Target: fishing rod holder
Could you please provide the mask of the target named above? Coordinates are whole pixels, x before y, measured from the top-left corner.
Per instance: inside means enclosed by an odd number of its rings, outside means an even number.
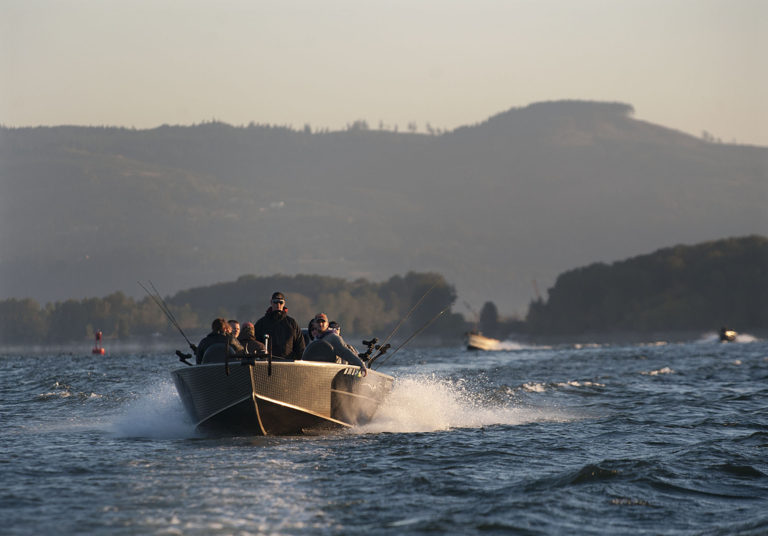
[[[188,365],[188,366],[192,366],[194,365],[187,360],[193,358],[192,354],[185,354],[180,351],[181,350],[176,350],[176,354],[179,358],[180,361]]]
[[[374,338],[368,341],[363,339],[362,343],[367,346],[367,350],[365,352],[358,354],[358,357],[363,360],[368,360],[374,349],[378,349],[379,347],[375,345],[378,343],[378,339]]]
[[[258,362],[263,362],[267,360],[269,356],[267,352],[260,352],[239,356],[233,356],[233,358],[239,359],[241,366],[250,366],[254,365]]]

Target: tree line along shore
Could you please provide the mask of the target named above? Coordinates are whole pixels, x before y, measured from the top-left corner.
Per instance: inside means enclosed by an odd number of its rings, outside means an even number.
[[[456,289],[441,274],[412,272],[380,282],[313,275],[245,275],[233,281],[185,290],[162,298],[186,335],[193,339],[207,332],[212,318],[223,317],[254,322],[265,313],[271,293],[278,290],[286,294],[289,314],[303,326],[318,312],[324,312],[341,324],[345,337],[384,337],[396,328],[400,340],[416,332],[428,340],[455,344],[471,329],[479,329],[490,337],[569,338],[592,334],[608,338],[630,333],[641,334],[664,332],[712,332],[725,325],[741,331],[768,329],[768,237],[753,235],[691,245],[680,245],[609,264],[597,263],[561,273],[546,297],[531,301],[525,319],[500,315],[491,296],[473,319],[451,310],[457,299]],[[100,330],[106,340],[128,340],[179,335],[150,295],[136,300],[119,291],[101,298],[72,299],[41,305],[34,300],[13,298],[0,301],[0,344],[62,344],[90,339]]]

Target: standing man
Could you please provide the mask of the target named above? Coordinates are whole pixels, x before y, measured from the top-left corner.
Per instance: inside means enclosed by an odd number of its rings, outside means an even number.
[[[291,359],[300,360],[305,348],[305,342],[297,322],[291,317],[287,315],[285,296],[280,292],[274,292],[271,299],[271,304],[265,315],[255,323],[254,329],[255,337],[259,340],[264,340],[264,335],[269,335],[269,349],[273,356]]]

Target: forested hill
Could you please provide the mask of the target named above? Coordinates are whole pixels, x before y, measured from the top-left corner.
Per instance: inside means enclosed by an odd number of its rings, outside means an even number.
[[[768,329],[768,237],[749,236],[664,249],[611,264],[597,263],[560,274],[546,301],[532,301],[526,321],[499,315],[495,302],[487,301],[475,319],[460,315],[455,287],[440,274],[410,272],[402,276],[394,276],[381,283],[313,275],[242,276],[233,281],[186,289],[164,299],[185,332],[196,339],[208,331],[211,320],[219,315],[251,322],[262,316],[272,292],[278,289],[287,294],[289,311],[302,325],[321,310],[342,323],[346,335],[368,338],[390,333],[403,321],[400,339],[425,327],[424,336],[440,338],[445,344],[457,344],[463,334],[475,324],[487,335],[499,338],[531,335],[538,339],[595,336],[591,339],[635,337],[654,331],[683,331],[712,332],[724,325],[743,331]],[[167,340],[179,340],[179,335],[152,298],[144,296],[139,302],[118,291],[103,297],[52,303],[42,306],[33,300],[0,299],[0,344],[55,344],[92,339],[96,330],[102,330],[106,340],[152,339],[161,335]]]
[[[163,312],[164,307],[172,314],[179,328],[196,342],[209,331],[213,319],[221,316],[243,322],[255,322],[264,314],[273,291],[280,290],[286,295],[289,314],[297,320],[302,327],[319,312],[324,312],[340,323],[346,336],[356,339],[378,337],[384,338],[386,334],[400,332],[394,342],[418,331],[426,337],[438,338],[456,345],[468,327],[462,315],[449,311],[456,298],[455,289],[439,274],[410,272],[402,276],[394,276],[382,283],[309,275],[283,276],[243,276],[234,281],[184,290],[166,298],[156,295],[157,289],[148,282],[141,284],[152,294],[137,301],[120,292],[114,292],[102,298],[72,299],[43,306],[30,299],[14,299],[0,300],[0,344],[58,344],[93,340],[95,332],[101,331],[105,340],[140,340],[146,343],[181,340],[180,334]]]
[[[752,236],[707,242],[696,245],[667,248],[611,264],[598,263],[565,272],[559,276],[546,301],[536,301],[530,305],[526,329],[535,334],[568,334],[691,330],[714,331],[725,325],[737,330],[768,329],[768,237]]]
[[[551,286],[559,272],[591,262],[617,259],[671,245],[768,232],[766,188],[768,148],[717,143],[633,118],[633,108],[627,104],[564,101],[539,103],[510,110],[450,132],[409,132],[371,128],[359,121],[345,131],[331,132],[258,125],[232,126],[216,122],[142,130],[90,127],[0,128],[0,298],[32,298],[40,302],[105,295],[117,291],[141,299],[136,280],[153,279],[168,293],[237,279],[240,275],[307,274],[377,281],[408,271],[441,273],[456,287],[460,302],[496,301],[502,314],[524,313],[536,285]]]

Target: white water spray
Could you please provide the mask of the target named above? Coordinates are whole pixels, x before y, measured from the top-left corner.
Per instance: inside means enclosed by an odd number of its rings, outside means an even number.
[[[476,428],[495,425],[517,425],[534,422],[574,420],[574,416],[552,408],[515,407],[509,403],[505,405],[490,405],[481,394],[471,392],[463,381],[453,381],[433,376],[414,376],[396,379],[392,392],[379,409],[372,422],[364,426],[358,427],[357,431],[364,433],[411,433],[440,431],[455,428]]]
[[[159,439],[187,438],[196,436],[193,424],[189,420],[187,416],[174,386],[170,381],[165,380],[150,387],[149,392],[123,407],[120,413],[115,416],[111,424],[111,432],[120,437],[146,437]]]

